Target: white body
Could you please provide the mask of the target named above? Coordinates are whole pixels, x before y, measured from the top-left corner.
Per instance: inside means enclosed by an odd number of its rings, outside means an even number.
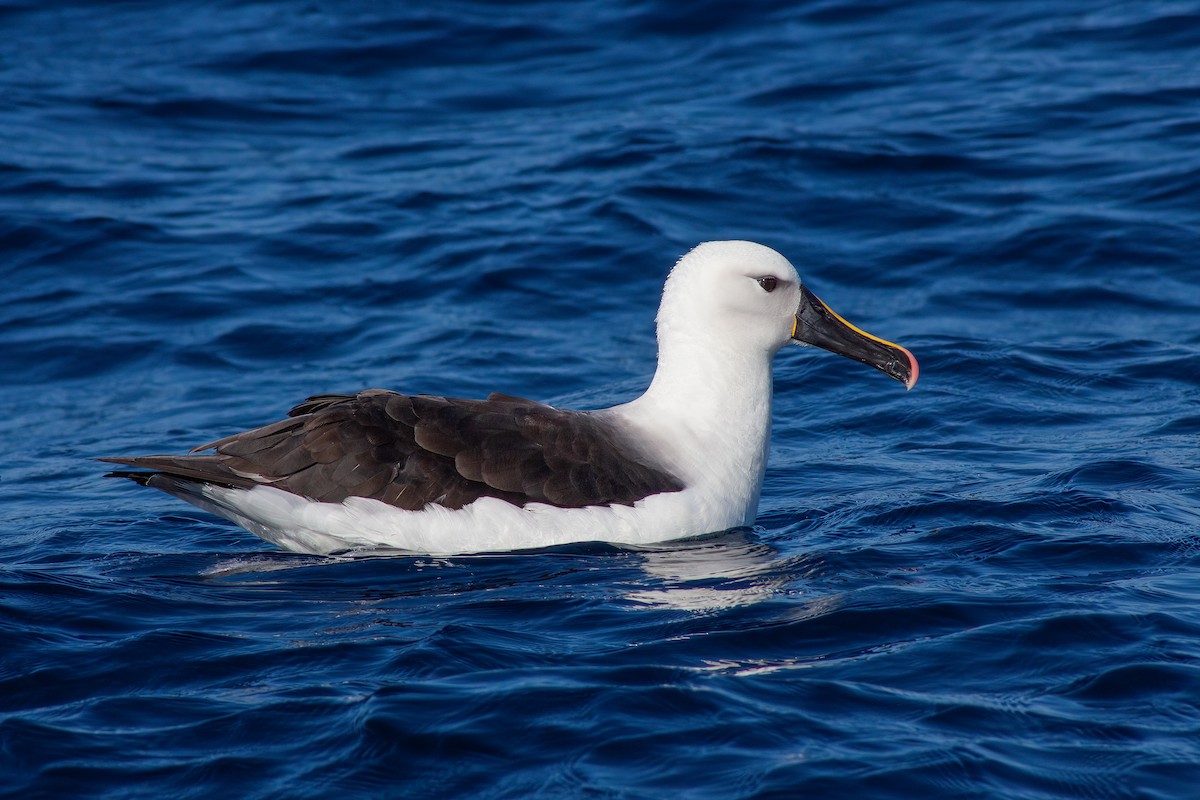
[[[197,504],[288,550],[322,554],[346,549],[379,548],[438,554],[502,551],[588,541],[643,545],[753,524],[769,448],[772,386],[771,359],[790,338],[801,285],[794,268],[774,250],[749,242],[715,242],[699,246],[681,259],[666,282],[658,319],[659,359],[652,385],[635,401],[595,413],[626,430],[642,449],[641,457],[678,477],[686,487],[680,491],[649,496],[633,504],[563,508],[533,502],[523,507],[486,497],[455,511],[431,504],[420,511],[402,510],[375,500],[352,497],[339,504],[315,502],[266,485],[247,490],[205,485]],[[776,280],[769,292],[759,280],[766,276]]]

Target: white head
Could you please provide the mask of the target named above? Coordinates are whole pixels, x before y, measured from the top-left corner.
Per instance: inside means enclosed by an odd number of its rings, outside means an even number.
[[[771,248],[748,241],[705,242],[684,255],[677,263],[666,281],[657,321],[660,351],[679,349],[731,350],[742,360],[760,357],[766,362],[785,344],[811,344],[875,367],[911,388],[918,376],[917,362],[906,349],[861,330],[842,319],[807,289],[789,261]]]
[[[760,352],[768,358],[791,340],[796,311],[800,303],[800,279],[795,269],[782,255],[768,247],[748,241],[720,241],[701,244],[680,258],[667,279],[657,320],[660,346],[668,345],[677,336],[710,347],[731,348],[745,354]]]

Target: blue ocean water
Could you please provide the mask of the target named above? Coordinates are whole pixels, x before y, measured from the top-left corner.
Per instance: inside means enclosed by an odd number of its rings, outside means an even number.
[[[0,795],[5,797],[970,798],[1200,798],[1200,16],[1193,2],[664,2],[233,3],[45,3],[0,1],[0,720]],[[638,551],[595,545],[479,557],[330,559],[287,554],[165,495],[104,478],[95,455],[176,451],[277,418],[308,394],[376,387],[477,398],[494,389],[571,407],[599,407],[635,397],[653,370],[656,297],[671,262],[700,240],[756,239],[787,254],[819,296],[855,323],[913,349],[923,370],[912,393],[855,363],[795,348],[778,357],[772,458],[756,528]]]

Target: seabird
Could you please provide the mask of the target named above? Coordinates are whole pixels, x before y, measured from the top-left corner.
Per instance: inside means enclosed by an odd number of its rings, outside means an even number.
[[[907,349],[867,333],[843,320],[804,286],[792,264],[773,249],[748,241],[702,243],[681,258],[667,277],[657,318],[658,364],[648,390],[631,402],[598,411],[571,411],[504,394],[471,400],[377,390],[314,396],[292,409],[286,419],[197,447],[190,454],[105,458],[101,460],[146,470],[110,473],[164,491],[229,520],[284,549],[316,555],[352,550],[396,550],[436,555],[505,551],[587,541],[646,545],[754,524],[768,453],[772,395],[771,358],[786,344],[813,345],[870,365],[911,388],[918,378],[918,363]]]

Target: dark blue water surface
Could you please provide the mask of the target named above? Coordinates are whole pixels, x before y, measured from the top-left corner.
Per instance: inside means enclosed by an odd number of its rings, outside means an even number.
[[[368,2],[6,3],[0,6],[0,786],[3,797],[970,798],[1200,798],[1200,13],[1193,2],[668,2]],[[774,444],[757,528],[643,551],[600,545],[476,557],[332,559],[287,554],[167,496],[101,477],[100,454],[174,452],[278,417],[307,394],[377,387],[474,397],[498,390],[577,408],[631,400],[652,373],[657,295],[672,260],[700,240],[755,239],[786,253],[821,298],[862,327],[910,346],[922,363],[922,380],[910,394],[870,369],[813,350],[788,349],[777,360]]]

